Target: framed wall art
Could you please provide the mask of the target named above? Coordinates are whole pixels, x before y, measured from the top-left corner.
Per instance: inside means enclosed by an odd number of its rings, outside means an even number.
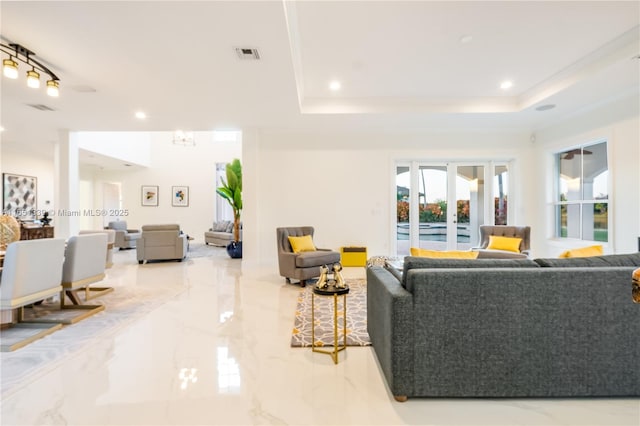
[[[37,178],[33,177],[7,173],[3,173],[3,214],[8,214],[14,216],[18,219],[23,220],[35,220],[37,207]]]
[[[189,186],[172,186],[172,206],[181,207],[185,207],[189,205]]]
[[[141,202],[142,206],[158,206],[159,204],[158,199],[159,187],[152,185],[145,185],[141,187]]]

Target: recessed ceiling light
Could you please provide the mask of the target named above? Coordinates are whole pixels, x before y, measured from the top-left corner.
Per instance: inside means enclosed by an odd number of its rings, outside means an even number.
[[[554,104],[544,104],[546,105],[542,105],[535,108],[537,112],[538,111],[546,111],[555,108],[556,105]]]
[[[465,44],[471,42],[473,39],[474,38],[470,35],[463,35],[459,40],[460,43]]]
[[[509,80],[505,80],[507,81],[503,81],[500,85],[500,88],[504,90],[506,90],[512,87],[513,86],[513,82]]]
[[[0,126],[0,132],[1,132],[5,130],[4,127]]]
[[[146,118],[146,113],[142,111],[139,111],[135,113],[135,117],[142,120]]]
[[[341,89],[341,83],[338,81],[335,80],[330,82],[329,87],[331,91],[337,91]]]

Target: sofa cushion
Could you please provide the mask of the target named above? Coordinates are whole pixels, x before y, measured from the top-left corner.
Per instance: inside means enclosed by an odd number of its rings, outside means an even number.
[[[226,230],[228,226],[229,221],[217,221],[219,222],[214,222],[212,229],[212,231],[219,232],[226,232]]]
[[[459,250],[445,251],[431,250],[413,247],[411,247],[410,250],[412,256],[434,258],[475,259],[478,257],[478,252],[470,251],[457,251]]]
[[[412,269],[455,268],[535,268],[539,266],[537,263],[529,259],[457,259],[435,258],[425,258],[421,257],[407,256],[404,261],[402,284],[406,287],[406,282],[407,272]]]
[[[491,235],[489,238],[489,243],[486,249],[493,250],[501,250],[519,253],[520,251],[520,245],[522,241],[522,238],[511,237],[507,237]]]
[[[602,245],[594,245],[590,246],[576,249],[568,250],[559,255],[560,258],[589,257],[603,255],[603,249]]]
[[[331,264],[336,263],[340,261],[340,254],[337,252],[326,250],[320,250],[316,251],[311,251],[299,253],[296,257],[296,267],[301,268],[311,267],[326,264]]]
[[[587,257],[565,258],[547,258],[533,259],[536,263],[543,267],[596,267],[619,266],[640,266],[640,253],[632,253],[628,254],[607,255]]]
[[[316,251],[316,248],[313,242],[311,235],[306,235],[304,236],[298,236],[300,237],[292,236],[288,236],[288,240],[291,246],[294,253],[309,252]]]

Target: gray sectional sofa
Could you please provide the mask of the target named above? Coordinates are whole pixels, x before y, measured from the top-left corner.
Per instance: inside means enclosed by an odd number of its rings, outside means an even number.
[[[382,372],[394,397],[400,402],[409,397],[547,397],[640,396],[640,370],[636,367],[640,356],[640,305],[633,303],[631,295],[631,272],[640,265],[640,253],[625,255],[602,256],[585,259],[433,259],[406,257],[403,272],[390,267],[372,266],[367,268],[367,311],[368,331]]]

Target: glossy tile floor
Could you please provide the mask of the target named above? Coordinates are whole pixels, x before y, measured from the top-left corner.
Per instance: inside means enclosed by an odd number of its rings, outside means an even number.
[[[211,248],[212,256],[177,262],[156,263],[138,266],[134,251],[115,252],[116,265],[108,271],[110,284],[123,293],[129,286],[150,292],[157,288],[172,296],[145,314],[110,329],[108,333],[95,332],[87,343],[56,360],[52,347],[81,330],[80,324],[108,324],[111,312],[106,311],[70,327],[66,337],[62,330],[25,348],[24,355],[3,356],[2,361],[33,363],[33,353],[40,349],[46,363],[26,379],[10,383],[11,372],[2,371],[3,387],[0,420],[1,425],[253,425],[394,425],[399,424],[466,425],[640,425],[640,399],[533,399],[481,400],[411,399],[404,403],[396,403],[388,391],[371,348],[351,347],[341,353],[339,365],[334,365],[330,357],[302,348],[290,348],[290,335],[299,287],[285,284],[274,268],[245,268],[241,261],[228,259],[223,249]],[[363,268],[345,268],[346,278],[364,277]]]

